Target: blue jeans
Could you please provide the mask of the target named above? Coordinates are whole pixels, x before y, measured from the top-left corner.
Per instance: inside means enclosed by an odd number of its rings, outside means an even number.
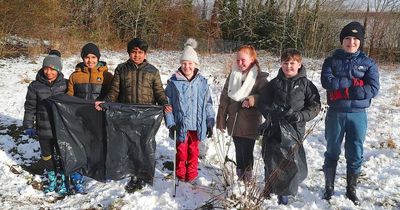
[[[345,146],[344,144],[346,162],[347,164],[347,173],[354,174],[359,174],[361,171],[361,167],[363,160],[363,144],[365,140],[366,133],[367,127],[367,116],[366,112],[349,113],[332,111],[328,110],[325,121],[325,138],[327,142],[324,165],[325,168],[331,168],[336,167],[341,151],[341,147],[343,140],[343,136],[345,139]]]

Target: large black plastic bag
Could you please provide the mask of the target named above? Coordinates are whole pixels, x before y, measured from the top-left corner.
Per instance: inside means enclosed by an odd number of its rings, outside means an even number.
[[[162,117],[162,106],[130,105],[114,103],[105,104],[106,112],[100,112],[94,109],[94,101],[89,101],[66,95],[58,95],[48,99],[52,105],[54,123],[54,131],[60,150],[61,157],[66,175],[78,170],[82,170],[84,174],[97,180],[102,181],[109,179],[119,179],[131,175],[136,175],[140,177],[152,179],[154,175],[155,158],[155,144],[154,137],[161,123]]]
[[[155,164],[155,151],[156,147],[155,136],[160,126],[163,115],[162,107],[158,106],[142,105],[108,104],[104,107],[106,108],[107,134],[107,141],[106,176],[109,179],[121,179],[128,175],[135,175],[151,183],[154,176]]]
[[[61,94],[52,97],[47,100],[52,104],[53,118],[53,131],[56,137],[59,148],[64,170],[67,176],[73,172],[82,170],[83,173],[88,176],[98,180],[105,180],[105,130],[104,117],[103,113],[94,109],[94,101],[87,101],[76,97],[72,97],[65,94]]]
[[[265,178],[267,191],[280,195],[296,195],[298,190],[298,186],[307,176],[308,172],[305,153],[302,143],[303,137],[294,127],[285,120],[281,120],[273,128],[269,128],[275,130],[273,135],[263,136],[263,157],[265,165]]]

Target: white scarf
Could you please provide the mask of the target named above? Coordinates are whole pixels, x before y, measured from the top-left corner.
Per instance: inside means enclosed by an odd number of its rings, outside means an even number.
[[[229,81],[228,92],[228,96],[235,101],[240,102],[238,101],[243,101],[250,93],[255,83],[257,75],[258,75],[258,69],[257,65],[255,65],[251,68],[247,74],[243,75],[241,71],[237,68],[237,65],[234,65],[231,72]],[[242,77],[245,76],[243,84],[242,83]]]

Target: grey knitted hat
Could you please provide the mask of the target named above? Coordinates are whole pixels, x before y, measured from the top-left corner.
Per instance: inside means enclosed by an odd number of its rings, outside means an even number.
[[[42,67],[50,67],[59,72],[63,71],[62,70],[62,65],[61,58],[59,56],[52,54],[54,55],[49,55],[44,58]]]

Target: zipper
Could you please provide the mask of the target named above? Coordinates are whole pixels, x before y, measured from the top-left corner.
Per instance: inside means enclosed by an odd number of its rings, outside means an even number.
[[[89,87],[89,92],[88,95],[89,93],[88,97],[91,97],[92,95],[92,91],[91,76],[91,71],[92,70],[88,69],[89,75],[89,79],[88,83]]]
[[[139,87],[139,69],[138,65],[134,64],[136,68],[136,99],[135,103],[139,103],[139,89],[138,91]]]

